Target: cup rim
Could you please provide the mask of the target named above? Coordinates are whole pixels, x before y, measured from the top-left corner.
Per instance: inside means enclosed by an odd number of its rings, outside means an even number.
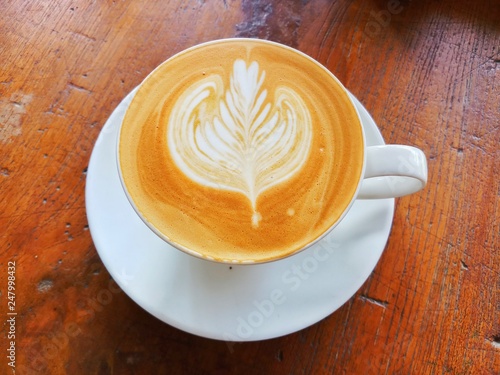
[[[348,204],[336,221],[329,226],[323,233],[305,245],[291,252],[285,253],[277,257],[260,259],[255,260],[217,259],[208,255],[198,252],[175,241],[162,232],[142,214],[130,194],[128,190],[122,174],[120,158],[120,143],[123,121],[119,124],[116,141],[116,150],[115,154],[119,178],[122,187],[128,200],[138,217],[160,238],[168,244],[180,251],[197,258],[219,264],[238,265],[253,265],[270,263],[279,261],[300,253],[321,241],[343,220],[352,207],[358,196],[364,178],[366,166],[366,136],[359,111],[354,103],[350,93],[340,80],[327,68],[318,61],[305,53],[297,49],[277,42],[264,39],[235,37],[217,39],[196,44],[180,51],[174,54],[156,66],[141,82],[135,89],[129,107],[134,100],[137,92],[146,81],[158,70],[165,64],[178,57],[193,50],[214,44],[230,42],[252,42],[272,45],[279,48],[283,48],[303,57],[323,70],[329,77],[335,81],[347,99],[351,107],[355,111],[358,121],[362,136],[363,147],[362,166],[361,171],[356,188]]]

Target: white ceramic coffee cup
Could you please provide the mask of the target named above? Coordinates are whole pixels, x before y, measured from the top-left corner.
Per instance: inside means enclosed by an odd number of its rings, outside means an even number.
[[[341,217],[337,220],[320,236],[299,249],[272,260],[278,260],[297,253],[307,248],[320,240],[340,223],[347,213],[356,199],[380,199],[401,197],[420,191],[427,183],[427,162],[424,153],[419,149],[411,146],[397,145],[366,146],[366,142],[361,117],[347,90],[340,84],[349,100],[350,104],[356,112],[363,135],[363,143],[365,148],[362,172],[358,182],[357,190]],[[126,187],[122,174],[119,159],[119,153],[120,145],[118,144],[117,157],[121,181],[128,198],[138,215],[154,233],[171,245],[184,252],[203,259],[214,260],[213,258],[192,249],[180,245],[159,230],[142,215],[140,210],[136,206]],[[265,41],[258,42],[267,43],[292,50],[290,47],[279,45],[273,42]],[[249,260],[250,264],[262,263],[270,260]],[[232,259],[216,260],[224,263],[236,263]],[[302,52],[293,50],[298,54],[305,56]],[[243,43],[249,39],[241,39]],[[338,80],[332,73],[333,79]],[[247,263],[238,261],[237,263]],[[220,41],[208,42],[215,43]]]

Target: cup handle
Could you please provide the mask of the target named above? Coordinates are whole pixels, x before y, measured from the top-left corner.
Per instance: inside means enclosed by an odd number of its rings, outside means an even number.
[[[369,146],[366,150],[366,161],[364,178],[357,197],[359,199],[370,199],[393,198],[399,197],[411,194],[423,189],[427,182],[428,171],[426,158],[423,152],[419,149],[411,146],[399,145],[381,145],[379,146]]]

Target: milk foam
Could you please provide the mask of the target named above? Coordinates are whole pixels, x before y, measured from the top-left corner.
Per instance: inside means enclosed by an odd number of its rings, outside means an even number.
[[[318,238],[342,216],[355,194],[363,168],[364,152],[363,135],[358,116],[346,92],[330,73],[307,57],[289,48],[258,40],[239,39],[213,42],[180,53],[159,66],[140,86],[124,118],[120,132],[119,159],[122,180],[137,212],[155,232],[178,248],[216,260],[242,262],[275,260],[295,252]]]
[[[284,86],[275,88],[272,102],[265,84],[265,73],[255,60],[249,64],[240,58],[234,61],[229,87],[224,87],[224,78],[217,74],[212,74],[190,85],[174,104],[168,123],[167,142],[172,159],[180,170],[192,180],[207,187],[244,194],[250,202],[253,211],[251,225],[257,228],[262,217],[258,210],[257,199],[261,193],[293,177],[303,166],[307,159],[311,147],[313,132],[310,113],[301,97],[291,88]]]

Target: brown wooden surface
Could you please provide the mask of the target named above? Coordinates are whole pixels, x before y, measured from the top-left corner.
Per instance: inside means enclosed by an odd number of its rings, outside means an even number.
[[[16,368],[18,374],[483,374],[500,374],[500,3],[496,0],[460,1],[330,0],[262,1],[113,1],[1,0],[0,17],[0,321],[0,373],[12,373],[8,365],[7,262],[16,261]],[[99,258],[88,230],[84,194],[87,167],[94,142],[111,111],[154,67],[174,53],[199,42],[234,36],[266,38],[293,46],[319,60],[338,76],[371,112],[388,142],[414,145],[426,151],[429,163],[429,184],[423,192],[397,200],[392,232],[384,254],[370,278],[344,306],[321,322],[299,332],[271,340],[232,345],[187,334],[153,318],[116,287]],[[111,300],[98,299],[106,291]]]

